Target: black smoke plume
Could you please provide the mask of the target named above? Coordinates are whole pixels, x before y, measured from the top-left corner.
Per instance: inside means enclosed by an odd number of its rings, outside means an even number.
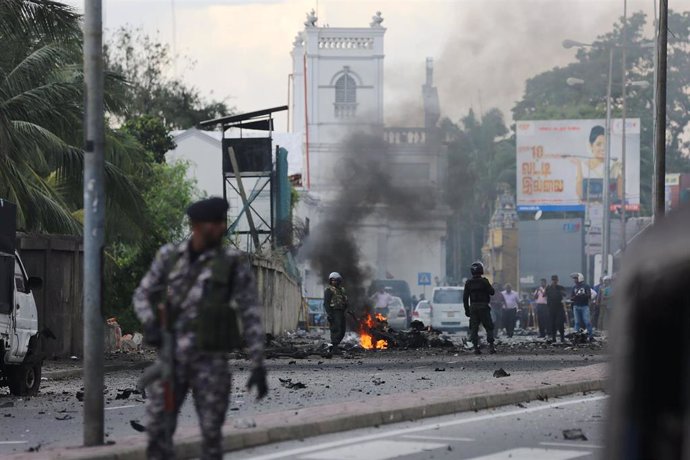
[[[366,217],[374,214],[384,219],[408,222],[417,222],[426,218],[435,206],[437,191],[433,190],[428,193],[419,193],[419,187],[410,187],[403,181],[391,174],[391,149],[396,147],[383,141],[383,136],[372,133],[357,132],[351,135],[342,143],[340,158],[336,164],[337,197],[334,201],[325,203],[324,216],[310,234],[305,242],[303,254],[326,284],[329,272],[339,272],[343,277],[349,293],[351,308],[360,309],[366,304],[365,290],[373,274],[370,267],[363,266],[358,243],[358,227]]]

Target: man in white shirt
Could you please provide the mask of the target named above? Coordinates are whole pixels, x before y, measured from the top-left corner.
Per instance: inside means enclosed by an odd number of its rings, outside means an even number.
[[[509,284],[505,284],[505,290],[501,292],[505,301],[504,311],[502,316],[503,324],[506,330],[506,333],[509,338],[513,336],[516,321],[516,317],[519,301],[519,297],[518,293],[512,290],[512,286]]]
[[[387,316],[387,312],[388,306],[392,300],[392,295],[382,285],[375,294],[370,298],[374,304],[375,310],[379,312],[385,311],[384,315]]]
[[[548,317],[548,312],[546,296],[547,279],[541,279],[539,287],[534,291],[533,295],[536,305],[539,334],[539,338],[545,338],[548,330],[548,326],[549,322]]]

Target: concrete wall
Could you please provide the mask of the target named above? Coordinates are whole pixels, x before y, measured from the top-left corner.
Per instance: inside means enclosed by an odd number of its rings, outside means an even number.
[[[263,316],[265,332],[277,335],[283,332],[296,329],[298,321],[302,299],[300,286],[285,272],[282,263],[254,256],[252,262],[255,271],[260,301],[263,306]]]
[[[55,235],[19,235],[17,239],[17,247],[29,276],[37,276],[43,278],[44,286],[34,294],[39,316],[39,331],[46,327],[56,335],[56,340],[49,339],[44,342],[44,349],[48,357],[57,356],[63,357],[73,355],[81,356],[83,352],[82,314],[83,296],[83,249],[80,237]],[[298,321],[301,302],[300,286],[284,270],[281,263],[255,257],[252,262],[255,271],[260,299],[264,307],[263,312],[266,331],[275,334],[295,329]]]
[[[83,249],[80,237],[56,235],[18,235],[17,248],[29,276],[37,276],[43,278],[43,287],[33,293],[37,306],[39,322],[39,330],[49,328],[57,338],[44,340],[44,349],[48,357],[57,356],[81,355],[83,346],[82,322],[83,284]]]

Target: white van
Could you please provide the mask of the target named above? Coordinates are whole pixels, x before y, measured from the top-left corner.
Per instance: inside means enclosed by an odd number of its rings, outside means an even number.
[[[452,332],[458,331],[469,327],[469,318],[466,317],[464,312],[463,299],[464,288],[456,286],[446,286],[442,287],[434,287],[431,299],[431,326],[435,329]]]
[[[36,395],[40,385],[43,356],[40,350],[38,327],[38,314],[32,290],[42,287],[42,279],[35,277],[29,277],[16,250],[13,254],[0,252],[0,384],[8,386],[12,394],[21,396]]]

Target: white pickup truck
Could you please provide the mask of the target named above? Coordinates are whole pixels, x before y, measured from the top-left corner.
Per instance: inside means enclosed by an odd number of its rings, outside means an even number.
[[[14,249],[14,234],[8,235],[6,231],[4,237],[0,237],[0,385],[9,386],[10,392],[14,395],[24,396],[37,394],[40,385],[43,356],[40,345],[40,335],[38,331],[38,314],[32,290],[39,289],[42,285],[42,279],[28,275],[18,253]],[[14,225],[7,225],[7,219],[14,218],[14,210],[7,212],[8,203],[0,201],[0,219],[4,221],[1,226],[4,230],[11,229],[13,234]]]

